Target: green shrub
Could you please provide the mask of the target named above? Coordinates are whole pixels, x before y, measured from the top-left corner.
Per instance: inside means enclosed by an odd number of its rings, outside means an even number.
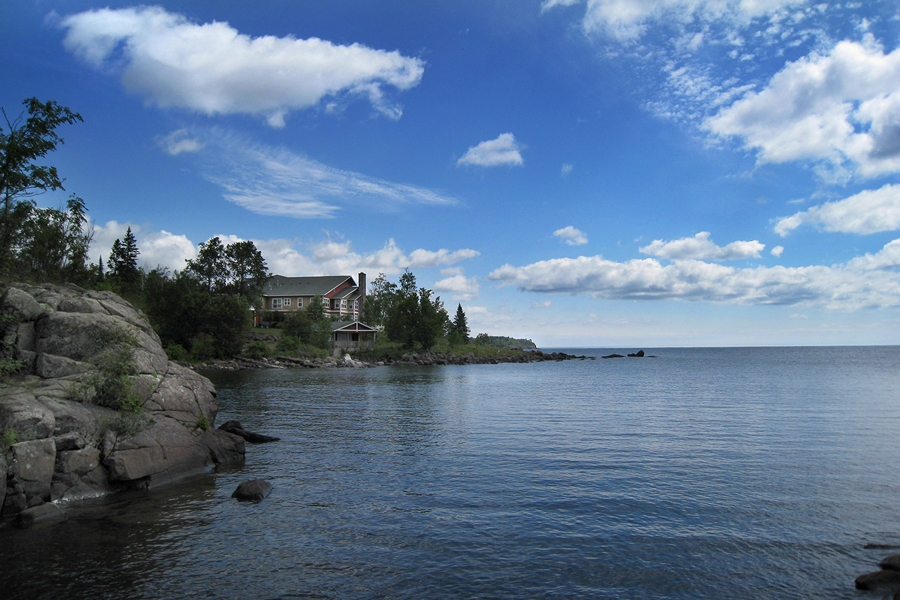
[[[302,346],[302,343],[298,337],[286,335],[278,340],[275,347],[277,351],[287,354],[298,354]]]
[[[0,449],[5,451],[17,443],[17,434],[14,428],[10,426],[8,426],[0,437]]]
[[[166,346],[165,351],[169,359],[175,361],[186,361],[190,359],[190,354],[181,344],[176,343]]]
[[[199,334],[192,340],[191,349],[191,353],[195,359],[202,360],[215,358],[216,354],[216,343],[214,338],[208,334]]]
[[[265,358],[269,355],[269,346],[263,341],[256,340],[249,343],[245,354],[250,358],[258,360]]]
[[[205,414],[201,414],[197,422],[197,428],[203,431],[206,431],[210,429],[211,425]]]

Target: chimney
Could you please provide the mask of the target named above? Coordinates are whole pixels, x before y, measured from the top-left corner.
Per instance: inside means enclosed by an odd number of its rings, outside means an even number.
[[[367,282],[366,279],[366,275],[363,271],[358,274],[358,290],[360,294],[359,305],[359,309],[358,318],[364,317],[365,313],[366,289]]]

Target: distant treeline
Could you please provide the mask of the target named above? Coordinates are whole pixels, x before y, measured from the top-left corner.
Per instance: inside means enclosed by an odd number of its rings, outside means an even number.
[[[536,344],[531,339],[519,339],[506,336],[488,336],[489,341],[489,345],[500,348],[510,348],[533,349],[537,348]]]

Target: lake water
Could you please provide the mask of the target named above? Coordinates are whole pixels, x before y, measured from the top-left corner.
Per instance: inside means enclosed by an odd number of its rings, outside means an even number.
[[[684,598],[881,598],[879,594],[853,590],[854,577],[876,569],[878,560],[900,550],[900,347],[846,348],[646,349],[654,358],[446,367],[397,367],[209,373],[219,389],[219,423],[236,418],[249,430],[281,437],[281,442],[249,447],[245,464],[166,488],[73,507],[65,521],[28,530],[0,530],[0,599],[238,598]],[[240,481],[262,477],[275,485],[270,497],[257,505],[229,499]],[[617,350],[566,350],[598,356]],[[870,549],[867,544],[895,545],[898,549]]]

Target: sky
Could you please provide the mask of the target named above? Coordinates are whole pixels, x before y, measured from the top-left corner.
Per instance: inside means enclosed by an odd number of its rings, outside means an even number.
[[[84,122],[59,128],[66,143],[45,158],[65,179],[65,190],[40,195],[38,205],[60,207],[71,192],[85,200],[94,230],[92,259],[106,256],[129,226],[136,235],[142,267],[181,270],[206,239],[253,240],[273,273],[287,276],[381,274],[394,282],[406,268],[442,299],[451,315],[461,303],[473,333],[531,338],[541,347],[631,348],[677,346],[842,345],[898,344],[900,315],[900,1],[715,0],[260,0],[164,1],[152,4],[80,0],[8,0],[0,4],[5,43],[0,55],[0,105],[13,122],[27,97],[55,101],[82,115]]]

